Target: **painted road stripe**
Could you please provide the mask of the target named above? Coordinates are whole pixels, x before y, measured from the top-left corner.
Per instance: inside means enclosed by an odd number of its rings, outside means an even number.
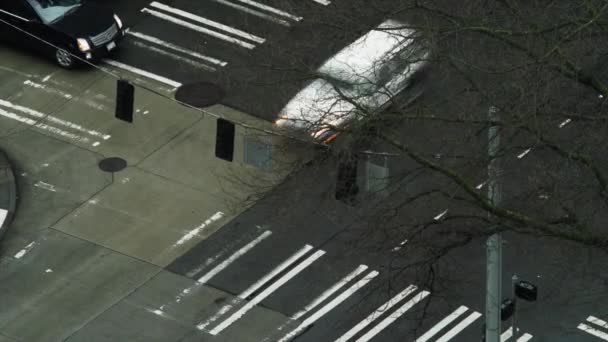
[[[239,319],[250,310],[277,289],[310,265],[316,260],[326,253],[322,250],[318,250],[272,284],[259,294],[254,297],[233,314],[223,321],[210,331],[210,334],[216,335]]]
[[[216,2],[241,11],[267,20],[282,25],[289,27],[290,23],[285,20],[281,19],[271,16],[250,8],[224,0],[211,0]]]
[[[14,113],[8,112],[0,108],[0,115],[9,118],[50,132],[69,139],[75,140],[82,143],[89,143],[90,141],[88,138],[77,135],[60,129],[55,127],[40,123],[34,120],[27,118],[21,116]]]
[[[501,335],[500,340],[501,342],[505,342],[509,340],[513,335],[513,329],[514,328],[510,327],[502,334]],[[526,333],[522,335],[515,341],[518,342],[526,342],[530,340],[533,336],[527,333]],[[521,329],[517,329],[518,331]]]
[[[580,323],[577,328],[585,332],[595,336],[606,341],[608,341],[608,333],[602,331],[586,324],[582,323]]]
[[[19,259],[26,255],[33,247],[36,243],[35,242],[31,242],[26,246],[14,255],[15,260],[16,259]]]
[[[608,329],[608,322],[605,321],[594,316],[589,316],[587,319],[587,321],[599,326],[603,328]]]
[[[357,342],[365,342],[369,341],[388,326],[401,316],[411,308],[431,293],[427,291],[422,291],[416,295],[402,306],[383,320],[378,324],[357,340]]]
[[[178,15],[196,22],[222,30],[236,36],[250,40],[259,44],[263,44],[266,40],[260,37],[235,28],[228,26],[212,20],[207,19],[191,13],[166,5],[160,3],[153,1],[155,2],[150,3],[150,6]]]
[[[0,227],[2,227],[7,217],[8,213],[8,211],[6,209],[0,208]]]
[[[0,99],[0,105],[4,106],[11,109],[17,110],[23,113],[40,119],[44,119],[49,121],[69,128],[78,131],[106,140],[112,136],[93,130],[88,129],[81,126],[72,122],[61,119],[54,116],[39,112],[30,108],[14,104],[9,101],[3,100]]]
[[[270,280],[283,271],[301,257],[308,252],[314,248],[310,245],[306,245],[272,270],[244,291],[238,295],[239,298],[244,299],[248,297],[254,292],[264,285]]]
[[[332,2],[328,0],[312,0],[315,2],[326,6],[330,4]]]
[[[298,326],[278,341],[279,342],[285,342],[290,340],[312,325],[315,322],[344,301],[357,291],[365,286],[370,281],[380,273],[374,270],[369,273],[353,285],[332,300],[320,309],[307,318]]]
[[[205,283],[209,281],[213,277],[220,272],[226,268],[236,260],[245,254],[254,247],[273,233],[271,231],[267,230],[260,235],[255,239],[251,241],[247,244],[235,252],[229,257],[208,272],[197,280],[198,283]]]
[[[178,82],[172,80],[152,73],[135,67],[124,64],[114,60],[108,59],[104,59],[103,61],[108,64],[117,68],[125,70],[132,73],[146,77],[175,88],[179,88],[182,84]]]
[[[251,0],[236,0],[238,1],[245,4],[264,10],[268,12],[273,13],[286,18],[296,21],[300,21],[304,18],[297,16],[295,16],[291,14],[273,7],[259,3],[255,1]]]
[[[527,342],[532,339],[533,336],[531,334],[525,333],[525,334],[518,338],[516,342]]]
[[[217,65],[222,66],[222,67],[227,65],[227,62],[214,58],[209,56],[203,55],[194,51],[184,48],[157,38],[152,36],[147,35],[142,33],[129,30],[127,34],[148,42],[162,46],[198,59]]]
[[[219,211],[214,214],[211,217],[195,228],[191,230],[181,238],[174,244],[174,247],[185,243],[192,239],[199,234],[208,226],[216,221],[217,221],[224,217],[225,213]]]
[[[146,49],[151,51],[168,57],[176,60],[182,63],[188,64],[196,68],[206,70],[211,72],[215,72],[217,70],[213,67],[193,60],[187,57],[180,56],[165,50],[158,47],[148,45],[142,42],[136,41],[132,41],[131,44],[141,48]]]
[[[518,159],[521,159],[527,155],[531,150],[531,148],[529,148],[527,149],[518,155],[517,156]]]
[[[322,302],[328,298],[338,290],[344,286],[362,273],[369,268],[365,265],[360,265],[353,271],[336,283],[331,287],[325,291],[302,309],[291,317],[292,320],[296,320],[298,319],[317,306]]]
[[[381,316],[385,312],[389,310],[408,296],[418,288],[412,284],[405,289],[383,304],[379,307],[373,312],[360,322],[335,341],[336,342],[346,342]]]
[[[218,32],[210,30],[206,28],[196,25],[190,23],[180,19],[151,9],[143,8],[141,12],[147,13],[156,17],[173,23],[193,30],[199,32],[206,34],[225,41],[239,45],[248,49],[252,49],[255,48],[255,45],[241,40]]]
[[[465,306],[461,306],[453,312],[438,323],[430,329],[424,334],[415,340],[415,342],[426,342],[449,324],[469,309]]]
[[[481,313],[477,312],[473,312],[466,318],[456,325],[440,338],[434,342],[446,342],[450,340],[480,317],[482,316]]]

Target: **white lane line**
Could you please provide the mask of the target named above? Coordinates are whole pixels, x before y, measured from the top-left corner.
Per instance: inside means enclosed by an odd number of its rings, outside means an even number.
[[[111,135],[106,134],[93,130],[88,129],[81,126],[72,122],[57,118],[57,117],[40,112],[27,107],[22,106],[14,104],[9,101],[4,100],[0,99],[0,105],[1,105],[14,110],[17,110],[23,113],[39,119],[45,119],[49,121],[69,128],[78,131],[82,132],[95,137],[101,138],[105,140],[109,139]]]
[[[272,232],[267,230],[260,235],[255,239],[251,241],[247,244],[235,252],[229,257],[208,272],[197,280],[198,283],[207,283],[210,279],[223,270],[236,260],[245,254],[266,238],[272,234]]]
[[[439,339],[434,342],[446,342],[450,340],[459,333],[476,320],[481,316],[481,313],[477,312],[473,312],[466,318],[459,323],[450,330]]]
[[[47,190],[53,192],[57,192],[57,190],[54,185],[40,181],[38,181],[33,185],[36,187]]]
[[[248,49],[252,49],[255,48],[255,45],[230,36],[195,25],[180,19],[151,9],[143,8],[141,12],[147,13],[156,17],[173,23],[193,30],[199,32],[212,36],[219,39],[239,45]]]
[[[262,4],[252,0],[236,0],[238,1],[245,4],[264,10],[268,12],[273,13],[286,18],[296,21],[300,21],[304,18],[303,17],[297,16],[295,16],[291,14],[273,7]]]
[[[171,86],[175,88],[179,88],[182,84],[178,82],[172,80],[152,73],[135,67],[124,64],[114,60],[108,59],[104,59],[103,61],[108,64],[117,68],[152,79],[161,83]]]
[[[357,291],[366,285],[370,281],[380,273],[374,270],[369,273],[361,279],[324,306],[309,317],[305,319],[302,323],[290,332],[281,338],[278,342],[285,342],[290,340],[306,329],[323,316],[334,308],[340,304]]]
[[[445,216],[447,214],[448,210],[447,208],[446,210],[445,210],[439,214],[434,217],[433,219],[437,221],[438,220],[439,220]]]
[[[410,285],[401,292],[396,295],[383,304],[374,311],[364,319],[340,337],[334,342],[346,342],[381,316],[381,315],[389,310],[408,296],[418,288],[414,285]]]
[[[216,70],[214,67],[204,64],[186,57],[181,56],[170,52],[165,50],[158,47],[148,45],[145,43],[137,41],[130,42],[134,45],[168,57],[176,60],[183,63],[188,64],[196,68],[206,70],[211,72],[215,72]]]
[[[321,4],[325,6],[329,5],[332,2],[328,0],[312,0],[315,2]]]
[[[422,291],[411,299],[375,326],[365,334],[358,339],[357,338],[357,342],[365,342],[369,341],[388,326],[401,316],[411,308],[431,293],[427,291]]]
[[[211,317],[205,321],[200,323],[197,325],[197,329],[203,331],[205,330],[207,326],[214,322],[226,313],[236,305],[237,305],[243,300],[238,297],[235,297],[230,303],[225,305],[215,314]]]
[[[608,333],[602,331],[586,324],[582,323],[580,323],[577,328],[585,332],[595,336],[606,341],[608,341]]]
[[[525,334],[518,338],[516,342],[526,342],[530,340],[533,336],[531,334],[525,333]]]
[[[0,226],[1,228],[4,223],[4,222],[6,219],[8,214],[8,210],[1,208],[0,209]]]
[[[358,267],[331,287],[325,291],[302,309],[291,317],[292,320],[297,320],[308,312],[313,309],[326,299],[355,278],[368,269],[368,265],[359,265]]]
[[[21,258],[31,250],[35,244],[35,242],[31,242],[21,250],[14,255],[15,260],[16,259],[20,259]]]
[[[518,159],[521,159],[528,154],[531,150],[531,148],[528,148],[517,156]]]
[[[215,222],[223,218],[225,214],[220,211],[218,211],[198,226],[190,231],[179,239],[174,245],[174,247],[181,245],[187,242],[192,239],[203,231],[206,227]]]
[[[400,244],[392,249],[392,251],[399,251],[408,241],[408,239],[404,239]]]
[[[8,112],[0,108],[0,115],[35,127],[39,128],[69,139],[75,140],[82,143],[89,143],[90,140],[88,138],[77,135],[60,129],[55,127],[40,123],[32,119],[23,117],[14,113]]]
[[[250,40],[259,44],[263,44],[266,40],[260,37],[238,29],[228,26],[212,20],[207,19],[191,13],[166,5],[153,1],[150,6],[178,15],[196,22],[216,28],[224,31],[236,36]]]
[[[282,19],[277,18],[263,13],[253,9],[237,4],[224,0],[211,0],[216,2],[233,8],[241,11],[270,21],[287,27],[291,26],[290,23]]]
[[[569,118],[564,121],[560,123],[558,127],[560,128],[564,128],[563,127],[571,122],[571,119]]]
[[[208,56],[199,53],[179,46],[152,36],[147,35],[139,32],[128,30],[127,34],[148,42],[162,46],[195,58],[197,58],[216,65],[222,66],[222,67],[227,65],[227,62]]]
[[[603,328],[608,329],[608,322],[605,321],[594,316],[589,316],[586,320]]]
[[[277,289],[299,273],[323,255],[326,253],[322,250],[318,250],[272,284],[259,294],[253,298],[225,320],[223,321],[210,331],[210,334],[216,335],[239,319],[250,310]]]
[[[298,259],[308,252],[314,248],[310,245],[306,245],[276,267],[263,277],[253,284],[248,288],[237,296],[242,299],[246,299],[250,295],[258,289],[264,285],[270,280],[283,271],[292,264]]]
[[[447,316],[421,336],[414,341],[416,342],[426,342],[449,324],[469,309],[465,306],[461,306],[453,312]]]
[[[52,88],[48,88],[47,86],[42,84],[36,83],[28,79],[29,80],[25,80],[23,84],[33,87],[33,88],[45,90],[48,92],[58,95],[67,99],[72,99],[73,95],[63,91]]]

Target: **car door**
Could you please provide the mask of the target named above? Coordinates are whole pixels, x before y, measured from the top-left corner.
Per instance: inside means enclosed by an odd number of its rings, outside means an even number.
[[[0,10],[2,29],[0,33],[7,41],[28,48],[39,49],[43,43],[39,38],[44,39],[42,26],[44,26],[31,6],[24,0],[13,0],[9,1],[2,1],[0,4]]]

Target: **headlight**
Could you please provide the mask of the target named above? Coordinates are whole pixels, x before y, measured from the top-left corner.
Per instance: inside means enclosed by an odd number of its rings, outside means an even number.
[[[121,29],[122,29],[123,24],[120,18],[115,14],[114,13],[114,18],[120,30]]]
[[[90,50],[90,46],[87,40],[83,38],[78,38],[77,40],[77,44],[80,51],[85,52]]]

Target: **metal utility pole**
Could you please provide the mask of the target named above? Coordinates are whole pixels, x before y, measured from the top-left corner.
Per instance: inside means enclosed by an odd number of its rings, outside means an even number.
[[[502,239],[500,234],[496,233],[489,238],[486,243],[487,261],[487,266],[486,273],[487,277],[486,290],[486,313],[485,334],[486,342],[500,342],[501,328],[502,264]],[[500,144],[499,125],[491,124],[488,137],[489,141],[488,146],[488,154],[489,158],[488,169],[488,199],[495,207],[501,203],[499,181],[500,171],[499,158],[497,157]],[[488,118],[490,122],[498,122],[499,118],[498,109],[492,105],[488,112]]]

